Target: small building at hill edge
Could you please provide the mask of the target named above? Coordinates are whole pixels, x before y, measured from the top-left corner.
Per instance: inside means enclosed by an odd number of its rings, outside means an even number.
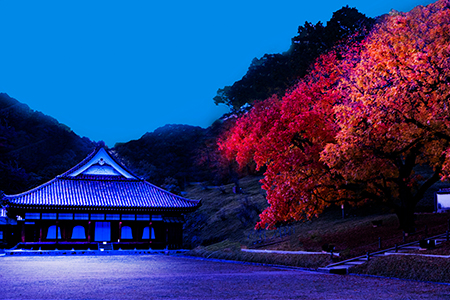
[[[21,194],[5,196],[9,216],[17,220],[17,231],[16,238],[22,248],[37,249],[99,249],[177,249],[182,247],[182,234],[185,214],[196,210],[201,205],[200,201],[188,199],[168,192],[136,176],[118,161],[104,147],[99,147],[83,161],[68,171],[48,182]]]

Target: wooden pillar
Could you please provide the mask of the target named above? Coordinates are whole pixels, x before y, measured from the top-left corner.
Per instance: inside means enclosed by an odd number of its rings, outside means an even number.
[[[55,238],[56,244],[58,244],[58,231],[59,231],[61,230],[58,230],[59,224],[58,220],[56,220],[56,232],[55,230],[56,234],[55,232],[56,237]]]
[[[139,222],[133,222],[131,227],[132,229],[132,240],[133,242],[137,242],[141,240],[141,235],[140,237],[141,231],[140,233],[141,229],[139,225]]]
[[[165,238],[166,242],[166,247],[164,248],[168,249],[169,235],[169,230],[168,225],[164,226],[166,227],[166,240]]]
[[[63,230],[64,234],[63,240],[67,242],[69,238],[69,227],[67,222],[64,222]]]
[[[21,224],[22,222],[21,227],[21,242],[24,243],[25,243],[25,222],[22,221]]]
[[[152,240],[152,222],[149,222],[149,248],[151,248]]]
[[[42,222],[40,220],[39,222],[39,231],[40,229],[39,236],[39,242],[42,242],[43,230],[42,226]]]
[[[89,221],[88,224],[88,243],[92,242],[91,241],[91,221]]]
[[[65,224],[63,223],[61,224],[60,225],[60,229],[61,241],[66,241],[66,231]]]
[[[121,233],[122,223],[120,220],[119,225],[119,229],[118,240],[120,243],[121,239]]]

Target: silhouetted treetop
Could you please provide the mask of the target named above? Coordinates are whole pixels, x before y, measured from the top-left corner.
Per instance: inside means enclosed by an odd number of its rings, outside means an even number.
[[[375,20],[367,17],[363,14],[359,13],[357,9],[346,6],[333,13],[333,15],[325,27],[321,22],[314,24],[307,22],[298,28],[298,35],[292,38],[292,43],[290,48],[287,52],[280,54],[266,54],[260,59],[255,58],[252,62],[243,78],[235,82],[232,86],[228,86],[218,89],[217,94],[214,98],[215,104],[224,104],[228,106],[233,110],[237,110],[245,104],[252,104],[257,100],[264,100],[275,94],[281,97],[291,85],[292,86],[301,78],[305,76],[310,66],[320,55],[329,50],[338,42],[358,32],[363,35],[371,29]]]

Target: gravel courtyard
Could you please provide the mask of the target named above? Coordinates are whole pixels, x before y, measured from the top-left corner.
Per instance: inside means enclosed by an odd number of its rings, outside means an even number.
[[[238,264],[199,260],[161,255],[132,255],[128,256],[55,256],[51,257],[29,256],[0,256],[0,299],[7,299],[366,299],[450,299],[450,286],[436,284],[384,279],[334,275]]]

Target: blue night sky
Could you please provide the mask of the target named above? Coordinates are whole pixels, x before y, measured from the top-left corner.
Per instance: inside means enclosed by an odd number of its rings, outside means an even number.
[[[334,12],[346,4],[373,18],[392,10],[407,11],[418,5],[425,5],[435,1],[423,0],[376,1],[358,0],[296,1],[235,0],[221,1],[160,1],[142,0],[128,1],[102,0],[54,1],[0,0],[0,31],[2,46],[0,50],[0,92],[6,93],[31,107],[55,118],[81,136],[86,136],[95,141],[104,140],[108,145],[140,138],[144,134],[166,124],[187,124],[206,127],[228,110],[226,106],[216,106],[212,100],[217,90],[242,78],[254,57],[260,58],[266,53],[280,53],[288,50],[291,38],[296,35],[298,26],[308,22],[328,21]]]

